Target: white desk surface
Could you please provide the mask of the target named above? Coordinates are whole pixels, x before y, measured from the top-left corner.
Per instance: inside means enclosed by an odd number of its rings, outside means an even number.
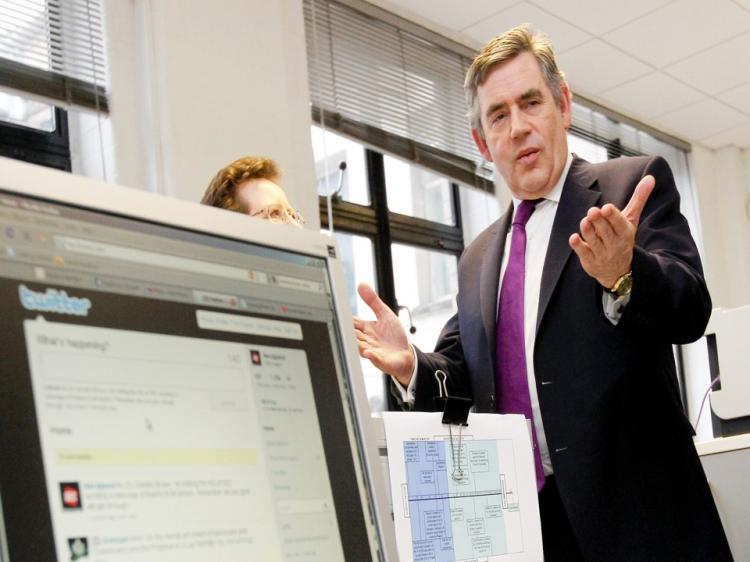
[[[713,439],[708,441],[700,442],[695,444],[699,455],[709,455],[731,451],[750,448],[750,434],[744,434],[740,435]]]

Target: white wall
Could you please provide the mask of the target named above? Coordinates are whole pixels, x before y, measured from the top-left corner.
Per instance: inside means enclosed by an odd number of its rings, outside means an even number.
[[[691,153],[691,171],[696,189],[703,237],[703,264],[714,307],[734,308],[750,303],[750,198],[750,156],[747,151],[734,147],[712,150],[696,145]],[[686,390],[691,422],[694,424],[710,384],[710,376],[706,342],[703,338],[692,344],[682,347],[686,380]],[[713,438],[709,401],[706,400],[697,430],[697,441],[707,441]]]
[[[197,202],[216,171],[237,157],[252,154],[271,156],[283,169],[282,183],[293,205],[305,215],[309,228],[319,228],[311,142],[302,0],[271,2],[260,0],[223,0],[214,3],[195,0],[105,0],[111,75],[111,110],[116,166],[109,178],[115,182]]]
[[[732,146],[715,151],[694,145],[692,155],[692,170],[698,196],[703,235],[704,263],[706,277],[715,307],[735,308],[750,303],[750,154],[746,151]]]

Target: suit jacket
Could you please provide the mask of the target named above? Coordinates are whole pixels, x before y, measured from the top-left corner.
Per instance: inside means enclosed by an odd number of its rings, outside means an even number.
[[[686,221],[679,211],[679,198],[670,169],[662,158],[620,158],[596,165],[575,157],[562,191],[545,260],[540,293],[534,361],[540,409],[558,488],[572,527],[586,559],[612,561],[731,560],[728,544],[692,440],[694,433],[682,410],[671,344],[692,342],[702,335],[712,310],[698,253]],[[477,412],[496,412],[495,342],[497,296],[501,260],[512,214],[512,208],[465,249],[459,264],[458,312],[446,325],[432,354],[419,351],[415,409],[433,410],[432,397],[438,394],[433,373],[438,368],[448,373],[448,393],[473,398]],[[638,181],[648,173],[656,178],[656,186],[641,215],[632,265],[633,285],[630,301],[616,327],[603,314],[601,286],[583,270],[567,241],[590,207],[611,203],[621,210],[628,202]]]

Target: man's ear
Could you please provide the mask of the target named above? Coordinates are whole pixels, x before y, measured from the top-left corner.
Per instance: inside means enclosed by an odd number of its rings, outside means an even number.
[[[561,89],[560,109],[562,114],[564,127],[567,131],[570,128],[572,119],[572,95],[567,83],[563,82]]]
[[[471,130],[472,137],[479,151],[483,157],[487,162],[493,162],[492,157],[488,149],[487,144],[485,139],[480,132],[476,128]]]

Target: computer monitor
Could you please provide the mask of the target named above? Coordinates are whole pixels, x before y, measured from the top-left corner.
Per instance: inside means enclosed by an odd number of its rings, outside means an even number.
[[[0,491],[4,527],[0,532],[2,562],[93,560],[102,562],[181,561],[352,561],[396,559],[386,488],[372,432],[343,276],[333,239],[322,234],[108,184],[0,158]]]

